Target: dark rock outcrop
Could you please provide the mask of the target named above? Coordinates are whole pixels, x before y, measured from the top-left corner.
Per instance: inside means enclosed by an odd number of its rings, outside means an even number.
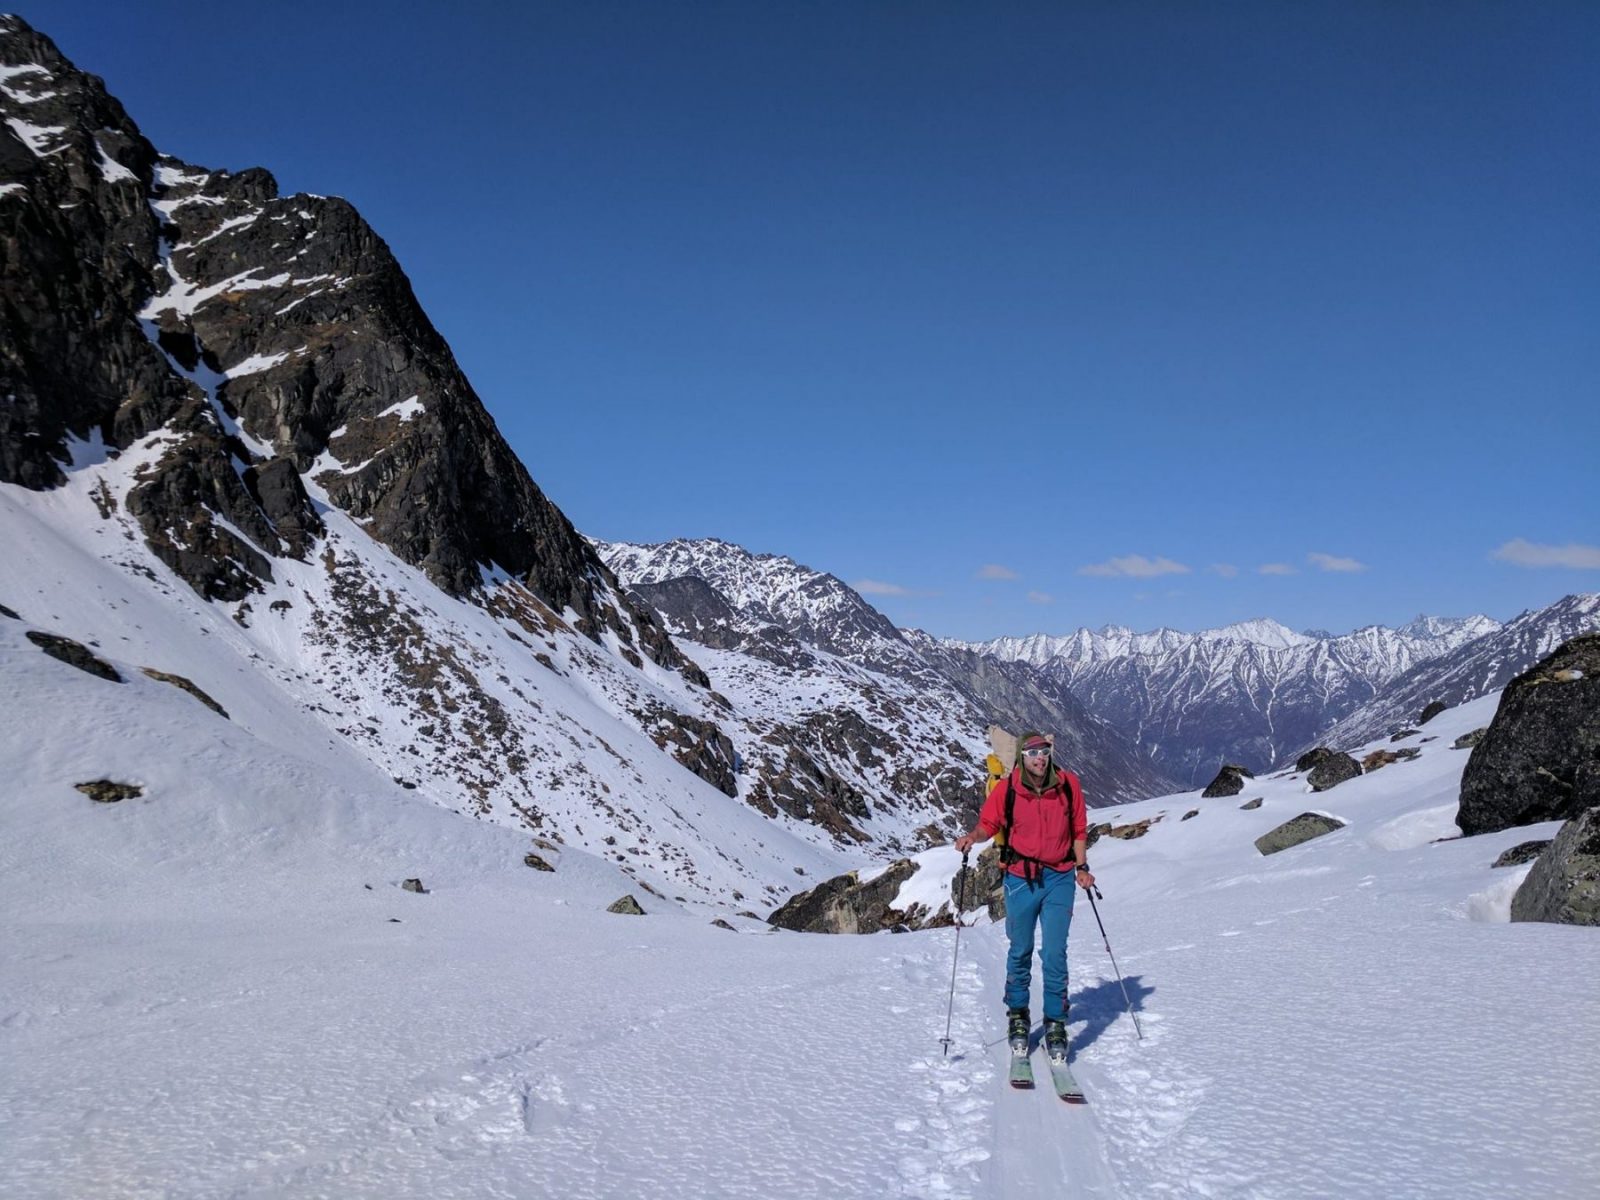
[[[1487,727],[1480,728],[1461,735],[1452,742],[1452,749],[1471,749],[1476,747],[1482,740],[1487,731]]]
[[[1447,710],[1449,705],[1442,701],[1435,700],[1428,703],[1423,709],[1417,719],[1417,725],[1425,725],[1434,717]]]
[[[305,195],[281,197],[269,172],[204,170],[158,154],[100,80],[73,67],[49,39],[12,15],[0,20],[0,62],[16,67],[0,97],[0,114],[39,130],[31,144],[0,120],[0,176],[16,188],[0,211],[0,465],[0,480],[36,490],[61,485],[74,440],[97,441],[116,454],[158,428],[170,435],[127,499],[153,551],[203,598],[237,603],[272,580],[275,557],[307,558],[324,526],[306,491],[311,479],[379,541],[455,597],[480,593],[486,568],[501,567],[596,643],[609,630],[626,648],[691,678],[696,674],[654,619],[627,598],[587,543],[540,491],[499,433],[384,242],[345,200]]]
[[[832,878],[812,889],[793,897],[766,919],[774,927],[804,932],[833,933],[873,933],[902,924],[908,915],[890,907],[901,886],[918,868],[909,858],[897,861],[869,882],[862,884],[854,872]]]
[[[1512,899],[1511,921],[1542,921],[1582,925],[1600,925],[1600,807],[1593,807],[1575,816],[1564,824],[1554,840],[1539,857]]]
[[[1295,768],[1296,772],[1305,773],[1311,771],[1324,762],[1338,756],[1338,752],[1324,746],[1319,746],[1300,755],[1296,761]]]
[[[1506,687],[1492,724],[1470,756],[1463,774],[1457,823],[1467,836],[1548,820],[1568,819],[1600,803],[1600,633],[1574,638]]]
[[[1240,806],[1240,810],[1249,811],[1257,809],[1261,807],[1264,801],[1264,797],[1257,797]]]
[[[92,800],[101,803],[115,803],[128,799],[137,798],[143,795],[143,788],[139,785],[102,779],[93,781],[75,784],[75,789],[86,795]]]
[[[108,663],[101,659],[80,643],[64,637],[30,630],[24,635],[49,656],[101,679],[120,683],[124,682],[119,673]]]
[[[1255,846],[1262,855],[1267,856],[1284,850],[1343,828],[1345,823],[1321,813],[1304,813],[1277,827],[1255,840]]]
[[[1243,790],[1245,778],[1253,778],[1253,773],[1246,768],[1237,764],[1224,763],[1211,783],[1201,792],[1202,798],[1219,798],[1237,795]]]
[[[622,915],[646,915],[645,911],[633,895],[629,894],[620,898],[607,907],[606,912]]]
[[[1492,868],[1498,868],[1521,865],[1535,860],[1548,847],[1552,844],[1553,839],[1541,839],[1523,842],[1502,852],[1492,864]]]
[[[959,906],[963,913],[983,908],[993,920],[1003,920],[1005,915],[1004,882],[1006,871],[1000,862],[999,847],[991,843],[979,855],[975,864],[957,872],[951,888],[952,912]]]
[[[1361,765],[1350,755],[1336,752],[1332,752],[1318,763],[1307,775],[1307,782],[1315,793],[1328,790],[1343,782],[1362,775]]]
[[[157,670],[149,667],[142,667],[142,672],[150,678],[176,687],[192,696],[214,712],[226,719],[230,719],[227,711],[215,700],[190,680],[182,676]]]

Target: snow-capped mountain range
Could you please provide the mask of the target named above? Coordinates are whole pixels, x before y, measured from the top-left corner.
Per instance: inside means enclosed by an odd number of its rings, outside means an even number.
[[[1190,634],[1166,628],[1142,634],[1122,627],[949,645],[987,656],[1025,662],[1060,683],[1141,748],[1155,765],[1194,786],[1206,783],[1224,761],[1263,771],[1318,742],[1359,741],[1411,720],[1433,698],[1453,703],[1484,694],[1538,659],[1537,648],[1597,626],[1591,597],[1572,597],[1506,625],[1482,615],[1461,618],[1419,617],[1396,630],[1374,625],[1339,636],[1321,632],[1299,633],[1266,618]],[[1457,654],[1495,667],[1461,673],[1418,702],[1408,689],[1388,700],[1389,688],[1415,672],[1421,692],[1434,677],[1422,673],[1426,664],[1455,660]],[[1376,703],[1378,707],[1343,730],[1335,724]]]

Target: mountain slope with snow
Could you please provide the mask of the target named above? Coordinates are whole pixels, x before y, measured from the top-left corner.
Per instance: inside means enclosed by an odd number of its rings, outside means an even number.
[[[915,630],[900,630],[845,583],[779,555],[757,554],[714,538],[643,545],[595,542],[602,559],[642,602],[652,606],[677,640],[700,644],[694,653],[719,692],[736,699],[734,720],[756,721],[764,740],[778,738],[805,745],[843,788],[854,778],[872,777],[884,760],[897,766],[893,791],[913,797],[936,785],[962,820],[945,823],[944,833],[963,831],[975,814],[990,724],[1054,730],[1065,758],[1082,777],[1091,803],[1104,804],[1166,790],[1172,782],[1150,767],[1109,726],[1084,710],[1071,695],[1024,664],[981,663]],[[959,747],[965,773],[936,771],[937,762],[955,758]]]
[[[0,753],[0,821],[30,834],[0,844],[6,971],[0,978],[0,1110],[6,1114],[0,1193],[34,1198],[377,1195],[445,1200],[496,1194],[819,1200],[1039,1195],[1216,1196],[1286,1200],[1348,1194],[1587,1197],[1596,1166],[1595,1046],[1600,1045],[1600,942],[1589,929],[1504,923],[1510,893],[1526,868],[1490,869],[1499,852],[1549,826],[1448,841],[1462,762],[1450,737],[1487,720],[1496,696],[1441,715],[1421,754],[1312,798],[1293,776],[1258,780],[1259,809],[1177,795],[1114,809],[1113,821],[1154,820],[1144,838],[1095,844],[1101,911],[1146,1036],[1138,1041],[1090,912],[1079,907],[1071,947],[1074,1066],[1091,1099],[1085,1110],[1005,1086],[1000,999],[1005,937],[997,925],[910,934],[847,938],[779,933],[727,913],[731,931],[645,892],[643,918],[602,911],[632,880],[613,863],[571,847],[554,853],[554,873],[526,867],[527,835],[448,812],[399,787],[348,747],[311,737],[284,748],[137,670],[144,656],[99,647],[128,683],[101,681],[37,652],[22,621],[0,616],[0,661],[16,708]],[[1266,859],[1251,839],[1313,805],[1349,822],[1342,831]],[[141,783],[143,797],[98,805],[70,786],[99,776]],[[912,883],[946,896],[958,856],[935,848]],[[953,954],[952,1050],[941,1054]]]

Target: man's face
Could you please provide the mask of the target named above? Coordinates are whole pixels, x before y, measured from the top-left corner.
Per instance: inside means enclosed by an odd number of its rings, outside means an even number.
[[[1030,776],[1037,778],[1043,775],[1049,760],[1050,750],[1047,744],[1023,749],[1023,763]]]

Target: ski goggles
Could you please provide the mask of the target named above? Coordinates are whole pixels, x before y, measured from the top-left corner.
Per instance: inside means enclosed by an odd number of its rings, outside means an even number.
[[[1047,757],[1050,753],[1050,749],[1047,745],[1042,747],[1037,747],[1027,748],[1022,751],[1023,757]]]

